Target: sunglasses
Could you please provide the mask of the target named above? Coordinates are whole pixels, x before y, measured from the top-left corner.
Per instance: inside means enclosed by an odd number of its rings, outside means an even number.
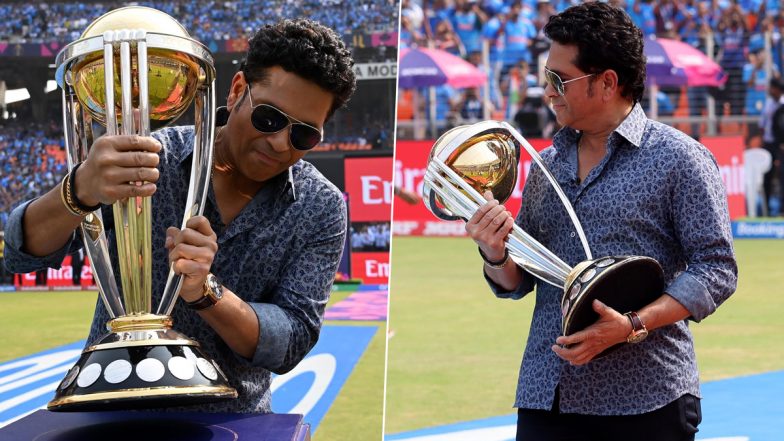
[[[285,129],[290,126],[289,139],[291,146],[298,150],[305,151],[310,150],[323,140],[322,131],[291,116],[271,105],[267,104],[262,104],[254,105],[250,89],[250,85],[248,85],[248,94],[252,110],[251,117],[251,124],[260,132],[266,134],[273,134]]]
[[[554,72],[546,67],[544,67],[545,81],[561,96],[565,96],[565,84],[582,79],[590,77],[596,74],[589,74],[585,75],[565,81],[562,80],[559,75]]]

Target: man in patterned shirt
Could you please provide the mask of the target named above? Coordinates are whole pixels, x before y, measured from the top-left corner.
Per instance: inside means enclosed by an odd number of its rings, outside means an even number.
[[[284,21],[261,28],[250,41],[247,57],[232,80],[225,109],[219,112],[213,176],[203,217],[193,217],[182,231],[172,226],[179,226],[186,197],[194,133],[193,126],[167,128],[154,133],[152,137],[106,136],[97,139],[75,177],[76,195],[84,205],[102,204],[106,226],[113,225],[110,204],[121,198],[153,195],[153,304],[159,303],[170,262],[184,278],[180,295],[182,302],[172,311],[175,328],[200,342],[204,351],[214,357],[240,395],[237,400],[200,406],[201,410],[227,412],[270,412],[270,372],[283,373],[292,369],[317,342],[326,305],[342,251],[346,232],[346,209],[342,194],[302,157],[321,140],[324,125],[334,111],[344,105],[355,89],[352,58],[337,33],[309,20]],[[66,254],[82,246],[75,229],[83,219],[70,213],[59,199],[59,186],[40,198],[16,207],[9,220],[6,255],[8,267],[18,273],[48,266],[58,267]],[[104,333],[109,316],[102,302],[98,302],[88,342]],[[223,297],[207,301],[205,283],[213,273],[223,284]],[[108,230],[112,254],[117,254],[112,230]],[[143,186],[130,185],[129,181],[147,181]]]
[[[562,187],[582,223],[591,248],[596,256],[641,255],[656,258],[665,270],[665,291],[658,299],[637,311],[641,324],[600,303],[591,305],[599,315],[597,323],[567,337],[561,335],[561,289],[539,281],[509,261],[503,242],[515,222],[571,266],[586,259],[574,227],[539,167],[532,166],[523,194],[523,207],[515,220],[492,196],[465,225],[470,236],[476,241],[485,260],[484,273],[494,293],[501,298],[520,299],[536,287],[536,302],[529,337],[521,366],[515,404],[518,409],[517,440],[644,441],[693,441],[700,420],[699,381],[689,320],[697,322],[712,314],[736,289],[737,274],[725,192],[715,159],[704,146],[673,128],[647,119],[639,103],[643,95],[645,74],[642,33],[622,10],[597,2],[575,6],[551,18],[544,31],[553,42],[545,67],[547,80],[546,94],[563,129],[554,136],[553,146],[542,152],[543,161]],[[601,351],[620,342],[625,344],[608,356],[592,361]],[[650,332],[646,340],[629,339],[644,327]]]

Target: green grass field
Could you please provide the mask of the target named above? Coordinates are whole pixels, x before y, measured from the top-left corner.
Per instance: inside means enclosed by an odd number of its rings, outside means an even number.
[[[486,286],[475,244],[468,239],[395,237],[393,241],[390,310],[390,329],[395,332],[388,349],[388,377],[385,433],[393,433],[511,413],[519,366],[527,335],[534,302],[532,297],[517,301],[496,299]],[[740,269],[738,290],[716,313],[701,323],[693,325],[702,382],[746,374],[784,369],[784,342],[781,338],[784,298],[780,295],[784,280],[784,242],[773,240],[747,240],[735,242]]]
[[[0,293],[0,362],[70,343],[86,338],[97,296],[96,291],[80,291],[76,292],[38,292]],[[329,321],[325,324],[347,326],[379,326],[377,331],[314,435],[313,440],[332,440],[363,441],[379,439],[382,429],[382,413],[384,382],[386,322],[359,322]],[[345,298],[351,292],[334,292],[329,305]]]

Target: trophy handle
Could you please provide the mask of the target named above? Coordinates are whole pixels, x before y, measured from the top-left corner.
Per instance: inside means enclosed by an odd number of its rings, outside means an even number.
[[[85,217],[80,226],[82,232],[83,244],[93,270],[93,279],[98,287],[101,298],[109,314],[112,319],[125,315],[125,309],[120,301],[120,297],[110,260],[106,235],[101,210],[99,209]],[[64,83],[63,92],[63,114],[65,133],[64,141],[67,154],[68,170],[73,168],[75,164],[85,159],[87,153],[85,147],[92,144],[93,137],[89,124],[91,118],[78,103],[71,87]]]
[[[563,191],[557,181],[545,165],[540,155],[520,133],[504,120],[499,123],[512,134],[519,143],[523,146],[540,168],[547,178],[560,199],[577,231],[586,256],[586,260],[593,260],[589,245],[583,229],[574,209]]]
[[[195,113],[195,127],[194,144],[188,193],[181,229],[185,228],[187,221],[192,217],[202,215],[211,177],[213,154],[214,125],[215,117],[215,89],[213,80],[208,87],[201,86],[194,99]],[[175,274],[172,268],[170,267],[163,295],[159,304],[156,314],[170,316],[175,305],[182,283],[183,276]]]
[[[432,190],[431,185],[426,181],[423,188],[424,197],[424,201],[430,211],[440,219],[450,221],[462,220],[467,222],[469,218],[462,217],[453,213],[447,209],[439,206],[436,200],[436,193]]]
[[[515,225],[507,238],[506,246],[514,262],[536,277],[552,285],[563,288],[567,277],[571,269],[566,263],[519,227]],[[444,163],[442,159],[436,157],[432,159],[431,163],[437,170],[428,167],[425,178],[427,182],[432,183],[431,188],[448,205],[457,211],[458,217],[471,218],[481,204],[487,202],[478,191],[468,184],[453,170]],[[458,186],[458,191],[448,191],[454,188],[450,183]]]

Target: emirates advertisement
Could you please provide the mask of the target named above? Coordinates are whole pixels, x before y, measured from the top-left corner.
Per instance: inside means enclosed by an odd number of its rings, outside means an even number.
[[[357,279],[362,279],[364,284],[388,284],[389,266],[390,221],[394,190],[392,176],[392,157],[374,157],[372,158],[346,158],[345,163],[345,190],[348,194],[349,210],[351,221],[348,238],[351,251],[351,277]]]
[[[49,268],[36,272],[24,274],[18,274],[14,275],[14,284],[17,290],[73,290],[74,288],[91,289],[95,289],[93,281],[92,273],[88,258],[80,259],[78,254],[65,256],[60,269]]]
[[[700,139],[716,158],[727,193],[731,220],[746,216],[743,167],[743,137],[709,137]],[[459,221],[443,221],[437,218],[422,204],[414,205],[396,203],[394,207],[394,234],[399,235],[430,236],[465,236],[464,223]],[[422,194],[423,179],[428,156],[434,141],[397,141],[395,156],[395,174],[396,186]],[[518,171],[518,181],[512,196],[505,204],[508,210],[515,214],[520,210],[522,190],[533,159],[523,150]],[[551,140],[539,139],[528,139],[532,146],[539,151],[551,145]]]

